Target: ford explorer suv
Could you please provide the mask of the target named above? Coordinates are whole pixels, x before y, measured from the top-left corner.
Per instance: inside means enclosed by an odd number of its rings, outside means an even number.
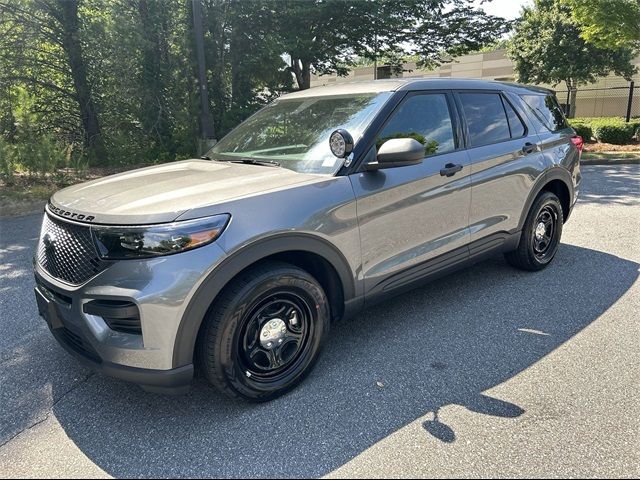
[[[66,188],[54,194],[47,204],[34,263],[38,308],[58,342],[73,355],[107,375],[136,383],[152,392],[181,393],[188,389],[196,367],[214,387],[233,397],[256,401],[268,401],[294,388],[310,371],[328,337],[331,324],[389,297],[488,256],[503,253],[511,266],[535,272],[549,266],[558,250],[564,223],[568,220],[579,192],[582,139],[570,128],[553,93],[545,89],[478,80],[436,79],[406,80],[400,79],[336,84],[283,95],[234,129],[201,158],[142,168]]]

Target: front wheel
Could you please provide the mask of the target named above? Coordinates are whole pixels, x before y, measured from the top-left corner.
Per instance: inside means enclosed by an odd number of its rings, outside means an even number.
[[[507,261],[513,266],[520,269],[531,271],[540,271],[550,264],[557,252],[560,242],[564,220],[561,203],[556,195],[545,190],[535,200],[526,219],[517,250],[505,254]]]
[[[199,362],[209,382],[227,395],[259,402],[271,400],[294,388],[310,371],[316,360],[329,329],[329,312],[327,298],[322,288],[314,278],[305,271],[289,264],[278,262],[269,262],[246,272],[230,284],[216,301],[206,319],[199,339],[198,352]]]

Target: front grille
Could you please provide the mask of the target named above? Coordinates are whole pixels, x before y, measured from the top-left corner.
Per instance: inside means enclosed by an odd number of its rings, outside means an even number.
[[[72,285],[79,285],[85,282],[106,268],[109,263],[100,259],[91,236],[90,227],[62,221],[45,214],[43,222],[37,255],[37,259],[42,268],[55,278]]]

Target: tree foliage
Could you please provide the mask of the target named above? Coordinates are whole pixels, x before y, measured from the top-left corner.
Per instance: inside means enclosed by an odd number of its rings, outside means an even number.
[[[586,40],[602,47],[614,48],[640,44],[640,2],[636,0],[564,0],[564,2],[572,8],[574,18],[581,27],[582,37]]]
[[[79,161],[94,165],[143,163],[181,158],[195,154],[198,134],[199,102],[193,24],[192,0],[0,0],[0,112],[1,164],[24,163],[30,152],[23,143],[42,138],[36,158],[46,158],[42,151],[50,149],[51,165]],[[509,26],[503,19],[484,14],[471,0],[197,0],[202,2],[208,95],[218,138],[273,98],[288,90],[309,88],[311,73],[345,73],[358,58],[386,58],[399,66],[404,55],[416,55],[422,65],[434,65],[446,58],[480,48],[496,40]]]
[[[510,28],[510,23],[501,18],[489,15],[477,7],[472,0],[284,0],[278,3],[279,35],[283,50],[290,58],[290,69],[295,75],[299,88],[309,88],[310,73],[324,74],[336,72],[343,76],[358,58],[386,57],[391,59],[411,55],[418,55],[420,66],[436,66],[446,58],[476,50],[489,43],[493,42]]]
[[[556,85],[563,82],[572,93],[570,100],[570,117],[575,114],[575,91],[579,85],[594,82],[598,77],[605,76],[611,72],[629,79],[636,72],[632,62],[635,53],[629,48],[624,47],[610,48],[603,48],[586,41],[581,36],[580,27],[572,17],[570,7],[558,0],[536,0],[533,7],[526,7],[520,20],[516,26],[514,35],[508,46],[508,55],[513,60],[518,78],[521,83],[547,84]]]

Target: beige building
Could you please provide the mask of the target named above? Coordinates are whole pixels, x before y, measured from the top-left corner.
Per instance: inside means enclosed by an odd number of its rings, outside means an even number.
[[[515,74],[512,61],[506,57],[506,50],[502,49],[493,51],[462,56],[433,70],[419,69],[415,62],[405,63],[404,72],[398,77],[409,78],[452,77],[477,78],[504,81],[515,81]],[[625,116],[627,108],[629,95],[629,83],[622,77],[612,75],[600,79],[596,84],[580,86],[577,97],[576,115],[586,117],[615,116]],[[346,77],[337,77],[336,75],[312,76],[311,87],[357,80],[369,80],[374,78],[374,67],[359,67],[354,69]],[[542,85],[556,90],[561,104],[566,102],[566,87],[563,83],[554,87],[550,85]],[[378,78],[389,78],[391,74],[389,66],[378,66]],[[632,115],[640,117],[640,98],[634,98]],[[640,73],[635,78],[636,82],[640,88]],[[633,62],[640,67],[640,56]],[[640,90],[635,89],[635,97],[640,97]]]

